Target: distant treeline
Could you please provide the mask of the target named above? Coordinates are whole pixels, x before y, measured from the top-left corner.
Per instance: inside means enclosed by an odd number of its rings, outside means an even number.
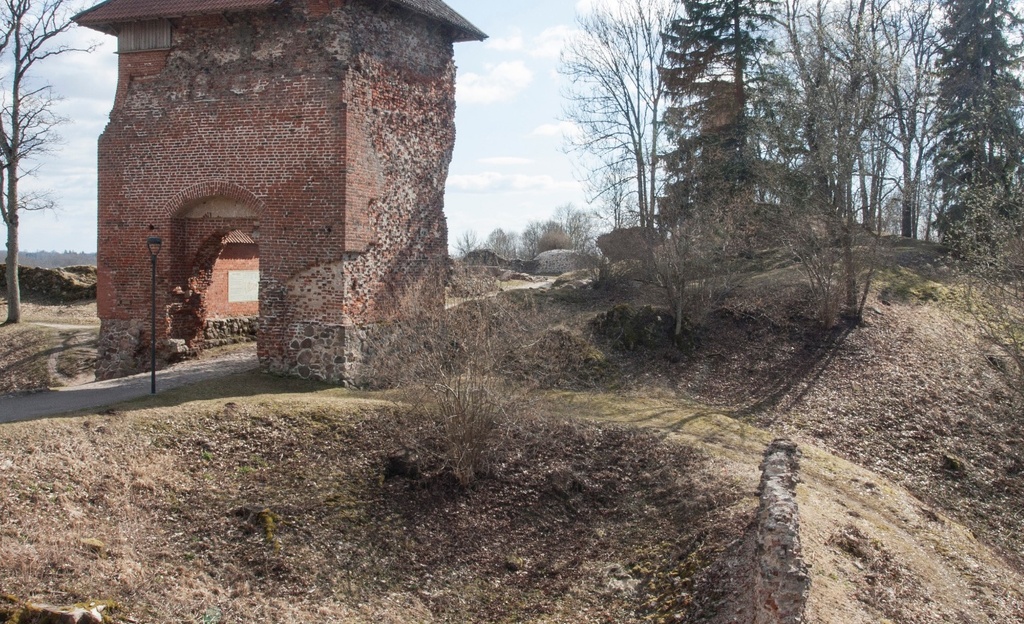
[[[36,252],[19,252],[19,264],[23,266],[45,268],[55,268],[73,266],[96,265],[96,253],[66,251],[62,252],[52,251],[38,251]]]

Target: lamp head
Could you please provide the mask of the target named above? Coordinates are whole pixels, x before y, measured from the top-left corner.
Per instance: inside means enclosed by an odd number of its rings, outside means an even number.
[[[162,245],[162,238],[153,236],[147,238],[147,245],[149,252],[151,256],[156,256],[159,252]]]

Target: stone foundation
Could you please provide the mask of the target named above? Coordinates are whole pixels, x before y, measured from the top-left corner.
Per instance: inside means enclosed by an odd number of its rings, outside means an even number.
[[[96,380],[103,380],[126,376],[148,369],[149,347],[147,322],[139,320],[102,319],[97,350]]]
[[[95,375],[97,380],[113,379],[150,370],[151,356],[151,321],[111,319],[101,319],[101,323],[97,350],[97,363]],[[170,363],[179,361],[193,354],[183,340],[167,339],[158,339],[156,356],[158,370]]]
[[[292,337],[282,358],[271,355],[261,359],[262,366],[271,373],[342,384],[347,384],[358,377],[358,373],[365,359],[367,348],[366,329],[350,325],[336,325],[309,323],[293,325],[291,333]]]
[[[254,316],[223,319],[211,319],[205,321],[203,334],[205,347],[213,347],[244,342],[251,342],[256,340],[259,322],[258,317]]]

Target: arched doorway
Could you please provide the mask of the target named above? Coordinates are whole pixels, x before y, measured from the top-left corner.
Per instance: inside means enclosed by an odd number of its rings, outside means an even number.
[[[175,294],[178,300],[169,307],[169,338],[182,345],[182,351],[193,353],[211,346],[256,339],[259,310],[259,255],[257,215],[253,209],[234,198],[219,195],[196,200],[183,206],[171,221],[175,232],[173,251],[176,259]]]

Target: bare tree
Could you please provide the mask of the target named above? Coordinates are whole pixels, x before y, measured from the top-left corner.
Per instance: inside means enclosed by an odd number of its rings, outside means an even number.
[[[637,196],[629,192],[629,186],[624,182],[627,178],[626,169],[623,164],[603,169],[601,175],[600,188],[604,189],[596,199],[595,217],[613,230],[638,226]]]
[[[661,120],[665,89],[660,70],[664,63],[665,52],[662,35],[675,15],[678,3],[670,0],[623,0],[598,4],[592,12],[578,17],[579,34],[569,40],[563,52],[560,71],[572,81],[567,96],[566,116],[580,128],[579,134],[569,139],[572,148],[594,157],[598,165],[586,180],[593,198],[597,199],[617,189],[625,181],[632,182],[641,227],[651,228],[655,226],[662,180],[659,158],[663,139]],[[622,171],[626,176],[625,180],[609,178],[608,173]]]
[[[776,153],[791,154],[776,190],[790,209],[782,212],[796,218],[789,222],[816,224],[804,232],[823,233],[825,239],[804,248],[802,256],[817,248],[831,252],[831,245],[838,247],[844,311],[851,316],[859,316],[870,281],[870,262],[865,262],[863,238],[864,232],[876,230],[875,218],[881,214],[885,193],[883,180],[887,166],[879,122],[883,108],[883,42],[880,32],[885,0],[844,0],[840,2],[812,2],[805,8],[799,0],[788,0],[783,7],[786,40],[777,69],[788,83],[771,105],[777,118],[790,118],[775,129]],[[796,137],[783,134],[795,130]]]
[[[485,247],[499,256],[508,259],[517,259],[520,255],[520,237],[518,233],[513,231],[508,232],[500,228],[496,228],[488,236],[484,244]]]
[[[662,287],[674,316],[674,341],[679,348],[691,347],[692,332],[705,325],[709,316],[739,283],[736,227],[732,223],[738,212],[735,206],[707,204],[701,213],[691,215],[666,234],[665,240],[652,249],[653,274],[658,285]]]
[[[547,222],[534,220],[527,224],[520,236],[520,247],[521,253],[524,259],[533,259],[539,252],[539,241],[549,229],[555,227],[554,223],[550,221]]]
[[[930,154],[936,143],[936,101],[938,85],[935,70],[939,55],[938,34],[936,27],[937,0],[919,0],[911,3],[902,3],[882,19],[882,29],[888,53],[892,59],[889,71],[884,74],[885,85],[892,122],[886,144],[899,166],[900,236],[917,239],[931,177]]]
[[[596,250],[595,235],[595,226],[594,219],[591,213],[578,208],[571,202],[557,207],[552,218],[567,235],[571,243],[571,248],[582,253],[592,253]]]
[[[551,218],[545,221],[535,220],[528,223],[518,238],[520,256],[525,259],[533,258],[539,253],[553,249],[571,249],[583,253],[596,253],[595,228],[595,220],[592,214],[576,207],[571,202],[557,207]]]
[[[66,0],[3,0],[3,14],[0,18],[0,63],[7,72],[3,86],[3,104],[0,114],[0,182],[4,187],[0,201],[0,213],[7,230],[6,278],[7,284],[8,323],[18,323],[21,317],[20,290],[18,277],[19,229],[19,213],[24,210],[48,206],[43,198],[19,195],[19,181],[29,172],[26,166],[32,157],[44,153],[58,140],[55,129],[63,120],[53,111],[56,97],[49,85],[36,83],[32,78],[32,72],[41,61],[74,50],[67,45],[57,45],[55,39],[72,27],[70,2]]]
[[[454,245],[458,257],[463,258],[471,252],[481,248],[483,244],[478,235],[474,230],[466,230],[456,238]]]

